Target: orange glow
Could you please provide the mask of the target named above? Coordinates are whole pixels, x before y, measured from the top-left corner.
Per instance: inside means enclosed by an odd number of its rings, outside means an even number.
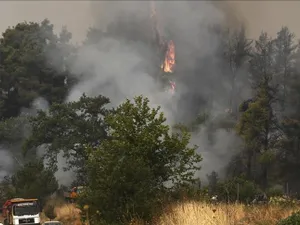
[[[172,73],[174,72],[175,64],[175,45],[173,41],[174,40],[171,40],[167,42],[163,36],[160,34],[162,34],[157,19],[157,15],[156,11],[155,2],[154,1],[150,1],[150,5],[151,9],[150,16],[152,20],[153,29],[154,35],[155,33],[154,38],[158,38],[158,42],[161,49],[161,50],[165,48],[166,42],[167,44],[167,48],[163,62],[161,64],[161,68],[163,72],[168,73]],[[175,82],[171,81],[170,81],[169,85],[170,85],[169,89],[168,89],[171,94],[175,93],[176,86]]]
[[[165,72],[170,73],[174,72],[175,62],[175,46],[173,41],[171,39],[168,44],[168,48],[165,57],[162,67],[162,68],[164,71]]]

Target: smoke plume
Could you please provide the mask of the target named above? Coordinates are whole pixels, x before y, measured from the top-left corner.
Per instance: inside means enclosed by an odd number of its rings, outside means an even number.
[[[86,93],[91,96],[101,94],[109,97],[115,107],[126,98],[142,94],[150,98],[153,105],[161,105],[171,125],[179,121],[188,122],[200,112],[208,109],[215,116],[223,113],[227,107],[229,91],[228,83],[218,56],[218,47],[220,43],[219,37],[210,31],[209,27],[218,24],[237,28],[241,23],[246,23],[248,35],[255,38],[265,28],[273,35],[281,25],[290,25],[292,30],[299,33],[295,17],[298,13],[291,13],[300,8],[300,3],[287,1],[281,2],[267,1],[269,2],[247,1],[242,2],[214,1],[210,2],[198,1],[156,2],[157,18],[162,36],[174,40],[176,48],[176,70],[174,75],[176,82],[176,91],[175,96],[171,96],[164,92],[156,78],[154,67],[159,67],[154,59],[157,53],[154,47],[150,43],[153,35],[150,4],[146,1],[119,2],[115,1],[87,2],[45,2],[31,1],[23,2],[0,2],[0,15],[4,17],[0,21],[0,29],[4,29],[24,20],[42,21],[46,15],[59,31],[60,26],[66,25],[78,42],[83,40],[87,29],[90,25],[105,32],[109,31],[111,35],[104,37],[96,42],[81,47],[75,60],[71,66],[72,72],[80,81],[71,91],[66,101],[78,100],[82,93]],[[199,145],[199,151],[203,156],[201,178],[213,170],[221,170],[234,153],[232,145],[240,143],[234,134],[221,130],[215,131],[215,141],[212,145],[207,139],[207,126],[202,126],[200,131],[193,134],[192,143]],[[45,105],[39,108],[48,108]],[[26,112],[31,109],[23,109]],[[289,15],[293,15],[292,20]]]
[[[160,105],[167,118],[168,122],[173,125],[178,122],[190,122],[202,111],[208,108],[213,116],[224,113],[228,105],[229,88],[225,85],[227,81],[222,68],[218,51],[220,44],[220,38],[210,29],[217,25],[224,26],[226,16],[222,10],[211,3],[205,2],[185,2],[181,1],[169,2],[155,2],[156,8],[155,19],[151,18],[151,8],[149,2],[127,2],[93,2],[93,15],[96,22],[95,28],[100,29],[106,34],[96,42],[82,46],[79,50],[77,57],[71,66],[73,74],[77,75],[79,82],[70,92],[67,101],[77,100],[84,93],[90,96],[102,95],[107,96],[111,99],[113,105],[116,106],[127,98],[132,98],[137,95],[143,95],[149,98],[153,106]],[[215,132],[215,140],[213,144],[209,143],[205,126],[198,132],[193,134],[192,144],[199,145],[198,151],[203,155],[202,170],[199,176],[205,180],[208,172],[223,170],[225,166],[236,152],[232,151],[233,146],[238,140],[233,133],[221,130]],[[158,61],[153,60],[156,56],[156,48],[150,44],[153,39],[153,22],[157,22],[156,27],[161,38],[174,41],[176,52],[176,71],[169,76],[176,81],[176,89],[174,97],[166,93],[157,80],[157,71],[149,69],[159,67]],[[208,106],[208,98],[212,99]]]
[[[14,166],[14,161],[13,157],[8,149],[3,148],[3,146],[1,146],[0,151],[0,180],[3,180],[4,177],[10,175],[10,174],[13,170],[14,169],[13,164]]]

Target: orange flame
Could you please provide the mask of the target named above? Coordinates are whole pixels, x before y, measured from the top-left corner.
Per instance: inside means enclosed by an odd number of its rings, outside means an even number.
[[[174,72],[175,60],[175,46],[173,41],[171,39],[168,44],[168,49],[167,49],[164,61],[162,67],[164,71],[165,72],[170,73]]]

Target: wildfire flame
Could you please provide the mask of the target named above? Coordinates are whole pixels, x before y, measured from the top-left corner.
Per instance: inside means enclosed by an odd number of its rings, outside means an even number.
[[[160,46],[160,48],[165,48],[166,42],[167,44],[167,49],[163,63],[161,65],[161,69],[166,73],[172,73],[174,72],[175,62],[175,45],[172,39],[167,43],[161,34],[161,32],[158,21],[157,20],[157,16],[156,9],[154,1],[150,1],[151,7],[151,14],[150,16],[153,22],[153,30],[155,35],[154,35]],[[174,95],[176,85],[174,81],[169,81],[170,85],[169,92]]]
[[[164,61],[162,65],[162,70],[163,68],[164,72],[170,73],[174,72],[175,60],[175,46],[173,41],[171,39],[168,44],[168,46],[165,57]]]
[[[174,72],[175,62],[175,46],[173,41],[171,39],[168,43],[168,47],[166,52],[164,61],[162,65],[162,68],[164,72],[168,73],[172,73]],[[176,83],[174,81],[170,81],[170,86],[171,86],[169,90],[172,95],[175,94]]]

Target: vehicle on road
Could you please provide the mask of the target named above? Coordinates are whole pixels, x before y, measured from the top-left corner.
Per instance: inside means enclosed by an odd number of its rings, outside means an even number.
[[[3,224],[4,225],[40,225],[41,223],[40,217],[41,209],[38,199],[29,199],[19,198],[15,198],[13,199],[7,200],[4,204],[2,210],[2,215],[4,219]]]

